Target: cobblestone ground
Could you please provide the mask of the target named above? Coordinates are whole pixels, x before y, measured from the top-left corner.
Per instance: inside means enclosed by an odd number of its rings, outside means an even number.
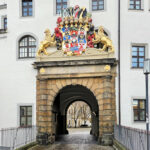
[[[98,145],[97,141],[95,139],[92,135],[89,134],[90,130],[91,129],[72,129],[70,130],[69,128],[69,133],[70,133],[69,135],[65,135],[59,136],[59,137],[55,143],[56,144],[54,144],[50,146],[37,146],[31,149],[32,150],[113,150],[113,148],[111,147],[105,147]]]

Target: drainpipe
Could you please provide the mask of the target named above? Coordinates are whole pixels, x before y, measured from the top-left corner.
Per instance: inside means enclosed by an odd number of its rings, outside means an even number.
[[[119,125],[121,125],[121,86],[120,77],[121,79],[120,74],[120,0],[118,0],[118,104],[119,110],[118,108],[119,112]]]

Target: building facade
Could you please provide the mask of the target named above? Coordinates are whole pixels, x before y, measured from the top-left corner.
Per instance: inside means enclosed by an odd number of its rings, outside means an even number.
[[[52,32],[56,26],[56,22],[62,8],[78,5],[81,7],[86,7],[88,11],[92,13],[93,23],[96,27],[103,26],[108,35],[112,39],[115,49],[115,56],[118,60],[118,1],[98,0],[81,0],[83,1],[75,0],[44,0],[44,2],[40,0],[0,0],[0,48],[1,52],[0,57],[0,69],[1,67],[0,76],[0,128],[4,128],[31,125],[36,125],[36,77],[37,73],[32,65],[35,60],[35,55],[39,44],[43,39],[43,33],[46,28],[49,28]],[[120,33],[120,88],[118,88],[118,84],[119,78],[116,79],[116,98],[117,122],[119,119],[119,108],[121,111],[121,125],[145,129],[145,87],[143,69],[143,62],[144,58],[149,58],[149,45],[150,41],[149,37],[150,33],[149,29],[150,23],[149,18],[150,0],[125,0],[121,2],[121,17],[120,24],[121,24]],[[119,96],[119,90],[120,92],[121,107],[118,106]]]

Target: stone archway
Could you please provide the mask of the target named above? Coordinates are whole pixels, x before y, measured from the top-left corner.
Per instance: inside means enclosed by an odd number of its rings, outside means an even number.
[[[72,103],[76,101],[83,101],[87,103],[90,106],[92,114],[92,131],[91,133],[97,137],[98,137],[99,133],[99,112],[98,101],[97,101],[95,96],[94,95],[90,90],[83,86],[79,85],[67,85],[67,86],[62,88],[59,92],[55,98],[52,109],[53,109],[53,114],[55,118],[55,122],[53,122],[54,130],[56,136],[59,134],[67,134],[67,127],[66,123],[67,119],[66,114],[67,109],[70,105]]]
[[[77,98],[72,98],[78,95],[81,100],[85,100],[91,106],[95,113],[97,118],[98,124],[99,125],[95,126],[99,128],[94,131],[93,129],[93,134],[98,137],[99,142],[104,145],[108,145],[112,144],[113,128],[114,124],[116,121],[116,112],[115,89],[116,65],[116,59],[111,56],[110,54],[102,55],[97,55],[86,56],[78,57],[80,56],[70,58],[68,57],[59,57],[58,59],[46,58],[48,57],[42,58],[34,63],[35,68],[38,70],[36,88],[37,98],[36,102],[37,106],[37,120],[38,132],[37,139],[38,143],[43,144],[53,143],[57,134],[60,132],[56,131],[57,121],[57,112],[64,114],[62,110],[60,112],[58,105],[56,105],[57,99],[61,100],[64,110],[68,103],[64,100],[70,98],[69,102],[73,101]],[[91,97],[89,101],[85,94],[80,93],[79,91],[82,91],[86,93],[90,93]],[[58,98],[61,92],[68,93],[68,94],[61,94],[64,96]],[[62,133],[66,133],[66,130],[64,126]],[[68,91],[70,90],[75,93],[69,94]],[[65,122],[63,118],[59,117]],[[77,89],[81,89],[78,91]],[[76,95],[76,91],[78,94]],[[92,105],[95,103],[93,107]],[[95,106],[98,105],[97,108]]]

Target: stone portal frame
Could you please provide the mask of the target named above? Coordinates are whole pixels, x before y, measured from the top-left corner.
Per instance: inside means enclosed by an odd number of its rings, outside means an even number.
[[[116,114],[115,93],[115,77],[113,76],[103,76],[105,77],[101,77],[79,78],[59,79],[57,79],[37,80],[37,122],[39,137],[42,136],[42,137],[38,139],[43,140],[39,142],[41,142],[45,139],[44,134],[46,137],[46,134],[51,135],[51,142],[50,139],[44,142],[48,143],[52,143],[54,142],[55,130],[54,117],[52,111],[54,101],[56,96],[62,88],[67,86],[68,85],[80,85],[89,89],[95,96],[97,100],[99,108],[99,139],[100,143],[107,144],[108,141],[110,142],[110,139],[112,135],[113,131],[113,126],[115,122],[116,118]],[[105,140],[107,137],[109,140]]]
[[[73,86],[78,85],[86,88],[92,92],[97,101],[99,114],[98,118],[99,122],[98,136],[99,142],[104,145],[112,145],[113,127],[116,122],[116,112],[115,91],[115,87],[116,67],[117,63],[115,58],[110,55],[104,55],[103,58],[100,54],[98,59],[93,56],[90,59],[88,56],[82,57],[73,57],[71,61],[69,57],[65,58],[64,57],[57,60],[52,59],[48,61],[47,58],[38,61],[34,63],[34,67],[39,70],[38,71],[36,87],[37,87],[37,104],[36,102],[37,110],[37,118],[38,134],[37,139],[38,143],[43,144],[53,143],[55,141],[56,131],[56,118],[53,109],[54,101],[59,92],[64,88],[68,86]]]

